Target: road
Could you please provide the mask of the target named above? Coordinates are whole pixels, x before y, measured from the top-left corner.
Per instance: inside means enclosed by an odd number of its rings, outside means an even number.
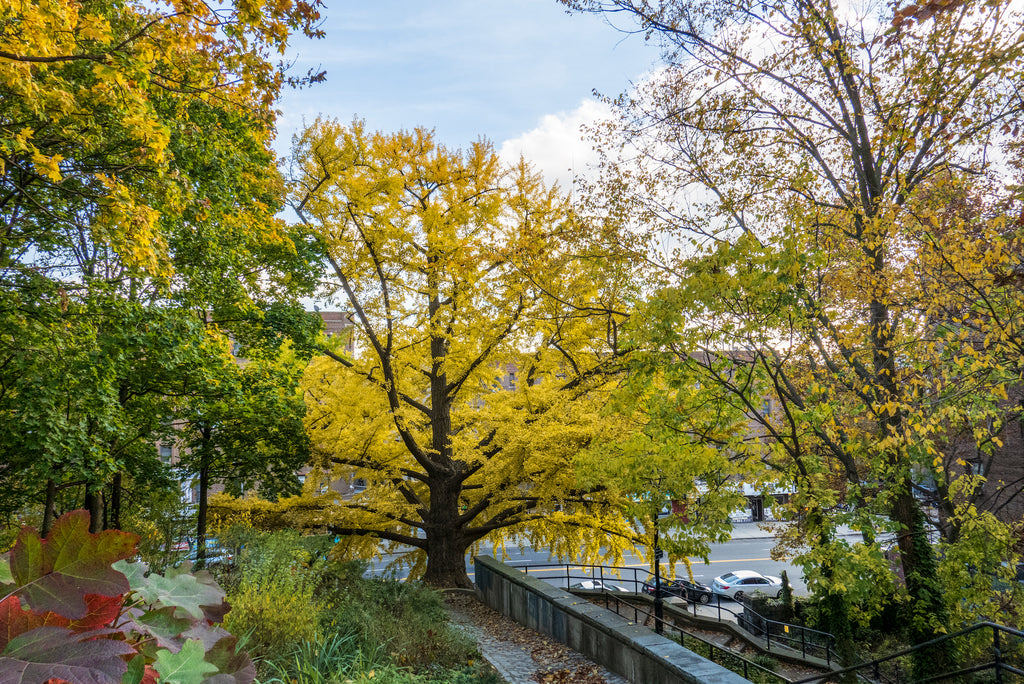
[[[770,558],[770,551],[776,540],[768,537],[734,539],[726,543],[712,545],[708,564],[699,559],[691,559],[694,579],[705,584],[710,584],[713,578],[732,570],[741,569],[752,570],[770,575],[779,576],[782,570],[786,570],[795,594],[804,596],[807,592],[800,570],[787,561],[775,561]],[[650,566],[635,555],[629,553],[625,556],[619,581],[609,569],[602,570],[579,566],[570,566],[568,582],[566,576],[566,566],[545,569],[533,567],[541,564],[558,563],[558,559],[552,559],[546,550],[525,549],[521,553],[517,547],[508,546],[509,557],[505,559],[499,558],[510,565],[522,567],[531,575],[541,577],[559,586],[565,586],[591,576],[604,577],[627,588],[635,582],[642,583],[649,578]],[[376,574],[382,572],[386,564],[386,560],[372,564],[370,572]],[[678,563],[675,574],[686,577],[686,569],[684,564]],[[467,558],[467,571],[472,578],[473,570],[471,561]],[[484,548],[480,555],[495,555],[491,548]],[[668,569],[663,563],[662,574],[668,576]],[[399,572],[396,576],[403,579],[405,573]]]

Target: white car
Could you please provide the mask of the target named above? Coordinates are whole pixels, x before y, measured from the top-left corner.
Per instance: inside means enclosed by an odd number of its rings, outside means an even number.
[[[763,575],[753,571],[737,570],[715,578],[712,583],[712,589],[716,594],[732,598],[738,601],[742,599],[744,595],[750,595],[758,591],[770,597],[778,598],[782,590],[782,580],[777,577]]]
[[[570,585],[569,589],[599,590],[621,592],[627,592],[628,590],[623,587],[598,580],[585,580],[571,585]]]

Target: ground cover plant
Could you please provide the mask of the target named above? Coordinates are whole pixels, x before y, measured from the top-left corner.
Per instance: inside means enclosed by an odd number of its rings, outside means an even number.
[[[226,627],[241,638],[254,657],[260,681],[264,684],[287,682],[310,684],[369,680],[396,684],[471,683],[498,682],[480,657],[474,641],[448,624],[441,593],[418,583],[364,577],[365,564],[358,562],[337,562],[326,553],[334,538],[303,536],[290,530],[270,533],[248,530],[240,535],[237,530],[221,533],[221,539],[242,548],[233,574],[224,578],[232,608],[225,620]]]
[[[246,684],[253,681],[254,669],[248,656],[237,648],[237,639],[218,625],[228,609],[224,593],[209,574],[170,569],[165,576],[149,572],[145,563],[126,561],[136,555],[137,535],[110,529],[97,534],[88,532],[90,520],[87,511],[74,511],[61,517],[44,540],[32,527],[22,528],[11,551],[0,562],[0,684],[54,684],[87,682],[91,684],[191,683]]]

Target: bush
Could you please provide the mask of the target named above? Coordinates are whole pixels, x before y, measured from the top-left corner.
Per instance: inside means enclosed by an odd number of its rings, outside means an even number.
[[[449,668],[462,666],[476,654],[476,645],[467,635],[448,626],[441,596],[438,592],[421,585],[390,580],[361,580],[350,583],[331,596],[329,609],[324,612],[322,624],[324,630],[360,634],[360,648],[368,651],[383,645],[395,664],[421,670],[430,666]]]
[[[362,578],[367,566],[360,562],[341,563],[329,560],[327,551],[333,540],[325,536],[303,537],[291,531],[266,533],[240,528],[221,532],[222,543],[240,551],[235,577],[224,582],[234,588],[228,593],[233,607],[225,622],[230,631],[247,638],[246,647],[260,659],[258,666],[266,681],[306,684],[361,681],[373,671],[373,682],[420,684],[481,681],[481,673],[470,665],[479,655],[474,641],[464,633],[449,626],[440,593],[416,583]]]
[[[70,680],[130,684],[160,680],[191,684],[214,680],[246,684],[254,674],[248,656],[237,648],[237,639],[217,625],[227,608],[223,593],[209,574],[171,570],[164,576],[149,572],[144,562],[125,562],[137,554],[137,535],[109,529],[97,534],[89,533],[89,513],[80,509],[58,518],[45,541],[32,528],[23,528],[8,558],[0,558],[0,670],[25,683]]]
[[[348,680],[363,673],[375,672],[387,664],[385,655],[379,650],[371,653],[364,653],[359,647],[357,634],[336,634],[322,641],[303,641],[286,657],[276,662],[269,663],[268,669],[274,678],[267,682],[300,682],[304,684],[327,684],[337,681]]]
[[[265,660],[279,660],[288,656],[303,642],[317,643],[320,635],[321,605],[315,597],[321,568],[309,566],[310,556],[298,543],[298,535],[293,532],[276,532],[257,535],[243,550],[238,563],[237,584],[229,593],[232,609],[225,620],[225,627],[234,634],[245,636],[247,645],[253,655]]]

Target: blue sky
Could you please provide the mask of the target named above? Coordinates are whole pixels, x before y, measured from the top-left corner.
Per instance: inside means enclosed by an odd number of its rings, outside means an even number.
[[[427,3],[404,0],[328,1],[323,13],[326,38],[320,41],[295,40],[290,51],[298,74],[320,64],[327,72],[327,82],[306,90],[286,92],[280,104],[278,152],[286,153],[292,133],[319,114],[346,121],[357,115],[366,119],[370,128],[388,131],[419,126],[434,128],[441,142],[457,148],[485,136],[508,157],[523,152],[548,174],[566,181],[569,166],[584,165],[588,147],[575,140],[579,123],[601,113],[593,100],[592,90],[616,96],[657,64],[658,50],[638,35],[628,35],[610,26],[602,16],[567,14],[555,0],[436,0]]]

